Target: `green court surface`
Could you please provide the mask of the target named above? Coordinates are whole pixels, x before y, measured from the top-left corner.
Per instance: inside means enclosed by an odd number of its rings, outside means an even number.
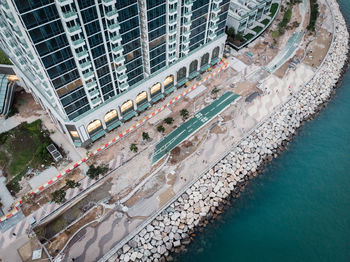
[[[222,111],[240,96],[231,92],[226,92],[226,93],[209,105],[204,108],[193,117],[184,123],[168,135],[161,141],[156,145],[155,152],[153,156],[153,163],[158,161],[171,150],[199,129]]]

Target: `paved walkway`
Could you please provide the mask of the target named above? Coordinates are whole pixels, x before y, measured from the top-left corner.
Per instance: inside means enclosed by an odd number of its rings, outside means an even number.
[[[231,92],[226,92],[226,93],[209,105],[204,108],[199,112],[195,114],[195,116],[191,118],[173,131],[169,134],[162,140],[156,145],[155,152],[153,158],[153,163],[155,163],[161,159],[164,155],[175,147],[203,126],[237,99],[239,96]]]
[[[6,214],[9,210],[9,209],[14,202],[14,200],[12,196],[9,192],[5,184],[6,180],[6,178],[2,176],[1,178],[0,176],[0,198],[3,205],[3,207],[1,208]]]

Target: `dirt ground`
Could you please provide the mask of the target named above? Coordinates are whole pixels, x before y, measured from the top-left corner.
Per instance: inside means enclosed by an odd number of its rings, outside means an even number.
[[[39,117],[41,115],[37,112],[42,110],[41,106],[37,103],[36,103],[31,94],[27,93],[26,92],[22,90],[22,91],[16,93],[15,98],[14,104],[15,106],[18,110],[20,115],[25,118],[27,117],[31,117],[35,116]]]
[[[41,249],[41,247],[38,240],[36,238],[32,238],[34,239],[31,239],[21,247],[18,250],[18,252],[22,260],[22,262],[26,262],[39,261],[36,259],[37,260],[32,260],[32,252],[35,250]],[[42,249],[42,254],[41,259],[45,261],[46,259],[47,261],[48,257],[46,253]]]
[[[274,76],[275,75],[280,78],[282,79],[284,76],[288,68],[291,61],[291,59],[290,59],[284,63],[279,69],[274,72]]]
[[[59,180],[55,183],[49,187],[48,187],[39,193],[41,194],[35,194],[32,196],[28,196],[24,197],[24,200],[21,206],[21,209],[24,215],[27,216],[37,210],[42,206],[52,200],[52,196],[51,193],[65,186],[67,178],[68,179],[76,181],[80,181],[84,176],[79,168],[76,168],[71,172],[66,175],[64,179]]]
[[[304,63],[310,66],[314,67],[318,67],[321,63],[326,55],[331,43],[332,38],[332,34],[327,31],[323,28],[321,28],[318,32],[318,34],[316,38],[316,41],[311,42],[309,46],[308,47],[307,55],[305,58]]]
[[[101,216],[103,211],[103,207],[101,206],[97,206],[88,213],[85,215],[78,221],[69,227],[63,232],[57,236],[50,240],[46,247],[48,251],[52,256],[56,256],[57,254],[56,250],[61,251],[61,250],[69,239],[73,236],[73,234],[86,224],[96,219],[100,216]],[[106,213],[109,210],[105,210]]]

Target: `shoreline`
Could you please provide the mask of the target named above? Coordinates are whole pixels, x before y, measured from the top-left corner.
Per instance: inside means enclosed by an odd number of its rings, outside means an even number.
[[[257,125],[248,136],[243,138],[234,149],[202,176],[176,200],[126,244],[113,255],[108,257],[103,257],[101,261],[141,261],[160,261],[171,260],[171,252],[179,253],[192,239],[192,235],[199,231],[208,224],[209,220],[217,217],[231,200],[238,197],[245,186],[264,169],[266,164],[278,156],[285,148],[305,121],[310,121],[323,109],[334,95],[341,82],[348,67],[350,58],[349,48],[350,42],[348,28],[338,4],[335,0],[326,0],[332,11],[334,24],[333,41],[324,60],[311,79],[295,94],[275,112],[266,118],[261,125]]]

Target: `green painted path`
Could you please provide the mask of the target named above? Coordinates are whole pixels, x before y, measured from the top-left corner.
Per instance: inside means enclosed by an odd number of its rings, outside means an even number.
[[[153,156],[153,163],[159,161],[162,157],[179,144],[199,129],[222,111],[237,99],[240,96],[231,92],[227,92],[219,98],[196,114],[195,116],[191,118],[165,137],[156,146],[155,152]]]

